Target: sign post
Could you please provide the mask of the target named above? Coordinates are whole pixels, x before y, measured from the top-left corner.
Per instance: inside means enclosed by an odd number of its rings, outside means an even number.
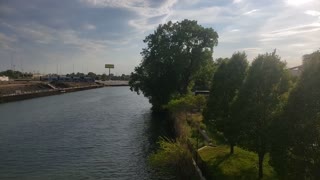
[[[109,80],[111,80],[110,71],[111,67],[113,69],[114,68],[114,64],[105,64],[105,68],[108,68],[109,70]]]

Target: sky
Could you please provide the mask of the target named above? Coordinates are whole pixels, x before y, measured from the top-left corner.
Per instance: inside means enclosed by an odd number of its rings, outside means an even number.
[[[0,0],[0,70],[13,69],[29,72],[52,73],[90,72],[103,73],[108,71],[103,67],[106,63],[116,65],[112,72],[117,75],[128,74],[141,62],[141,49],[147,46],[142,41],[148,34],[153,33],[157,25],[172,21],[180,21],[184,19],[197,20],[199,24],[205,27],[212,27],[219,35],[218,46],[214,48],[213,58],[230,57],[235,51],[245,51],[248,56],[248,61],[252,61],[257,55],[272,51],[276,49],[282,60],[287,62],[288,67],[296,66],[301,64],[302,55],[310,53],[320,48],[320,0],[314,0],[65,0]]]

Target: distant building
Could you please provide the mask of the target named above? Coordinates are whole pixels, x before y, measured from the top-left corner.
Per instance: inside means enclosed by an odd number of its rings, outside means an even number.
[[[70,76],[59,76],[53,75],[55,76],[41,76],[40,79],[41,81],[58,82],[95,82],[95,79],[91,77],[87,77],[83,76],[84,77]]]
[[[32,79],[36,80],[40,80],[40,79],[43,75],[39,73],[36,73],[32,74]]]
[[[5,76],[0,76],[0,81],[9,81],[9,77]]]
[[[302,65],[298,66],[296,66],[288,69],[291,75],[297,77],[301,75],[302,69]]]

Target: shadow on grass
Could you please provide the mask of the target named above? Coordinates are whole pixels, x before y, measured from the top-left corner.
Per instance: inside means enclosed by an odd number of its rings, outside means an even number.
[[[205,168],[209,179],[225,179],[229,180],[238,179],[242,180],[253,179],[257,179],[258,170],[256,164],[255,166],[255,162],[251,162],[251,160],[246,159],[246,160],[238,154],[233,154],[225,153],[216,156],[209,161],[208,164],[206,164]]]

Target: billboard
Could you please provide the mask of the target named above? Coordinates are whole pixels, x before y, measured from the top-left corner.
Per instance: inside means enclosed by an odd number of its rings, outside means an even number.
[[[114,68],[114,64],[105,64],[105,68]]]

